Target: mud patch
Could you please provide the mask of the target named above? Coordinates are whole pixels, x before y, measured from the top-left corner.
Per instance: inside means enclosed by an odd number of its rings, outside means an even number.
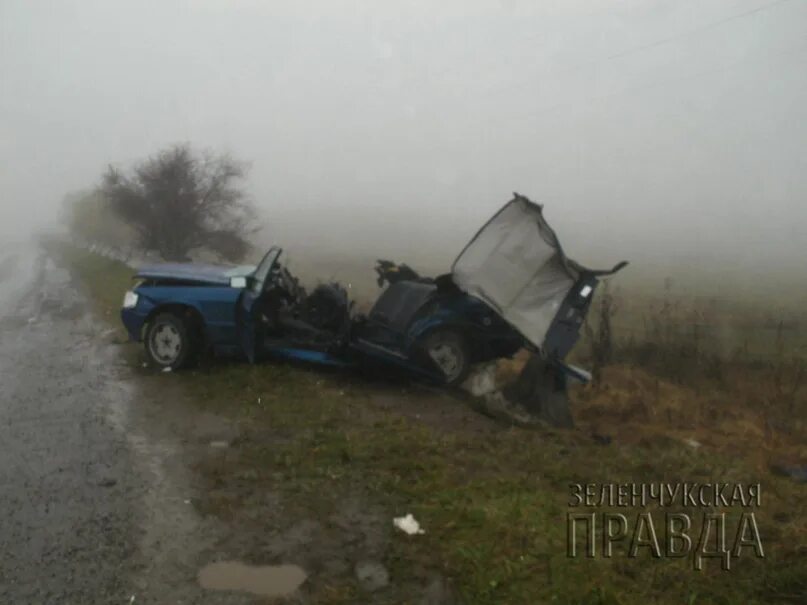
[[[307,578],[306,572],[301,568],[295,565],[263,566],[251,566],[240,562],[230,561],[210,563],[199,571],[198,578],[199,585],[203,588],[209,590],[234,591],[248,592],[256,595],[270,597],[280,597],[289,595],[298,589]]]

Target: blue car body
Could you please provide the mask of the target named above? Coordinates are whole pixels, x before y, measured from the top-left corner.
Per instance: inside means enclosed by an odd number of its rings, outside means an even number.
[[[164,264],[141,268],[136,274],[137,284],[126,295],[121,317],[132,340],[144,341],[158,353],[167,349],[165,365],[171,365],[170,351],[183,349],[178,343],[190,332],[197,343],[218,353],[245,355],[251,362],[263,354],[323,364],[345,365],[376,360],[435,378],[462,379],[472,363],[507,357],[526,346],[569,370],[562,362],[576,342],[600,275],[615,273],[625,262],[607,271],[592,271],[568,259],[542,214],[542,207],[518,194],[481,228],[456,260],[451,273],[434,279],[421,278],[408,267],[391,280],[395,264],[380,260],[376,270],[390,282],[367,315],[354,316],[346,291],[337,284],[320,285],[309,295],[280,263],[281,249],[272,247],[257,267],[228,267],[194,264]],[[153,327],[157,319],[167,317],[164,333]]]
[[[232,278],[249,277],[249,269],[191,264],[162,264],[140,268],[135,275],[136,284],[132,291],[136,296],[136,304],[121,310],[122,321],[132,341],[143,341],[148,323],[160,313],[172,313],[190,320],[200,329],[205,346],[222,355],[245,355],[253,360],[262,353],[275,357],[327,365],[342,366],[373,360],[398,366],[430,378],[439,378],[434,369],[417,357],[417,344],[426,335],[437,330],[449,328],[467,335],[474,362],[512,355],[524,345],[523,338],[483,302],[454,289],[444,293],[436,285],[405,281],[392,284],[386,289],[368,315],[352,319],[348,337],[324,343],[303,342],[292,338],[264,338],[257,349],[250,349],[248,332],[256,331],[255,321],[246,321],[249,288],[232,286]]]
[[[140,268],[135,277],[138,282],[133,290],[138,296],[136,306],[121,310],[121,317],[131,340],[142,341],[144,328],[150,319],[162,311],[176,312],[201,318],[204,341],[211,347],[222,352],[236,352],[239,341],[235,318],[235,310],[242,291],[231,287],[231,278],[248,273],[249,269],[196,264],[162,264]]]

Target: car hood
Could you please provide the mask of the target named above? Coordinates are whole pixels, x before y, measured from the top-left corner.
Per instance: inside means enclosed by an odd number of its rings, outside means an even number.
[[[585,268],[566,256],[555,233],[543,217],[541,206],[516,193],[514,198],[499,210],[479,231],[460,254],[452,266],[453,281],[465,292],[482,300],[494,309],[536,347],[542,347],[547,333],[565,298],[582,274],[607,275],[618,270],[627,263],[622,263],[609,270],[598,271]]]
[[[243,265],[238,267],[193,263],[163,263],[141,267],[136,274],[136,278],[175,280],[187,281],[199,284],[214,285],[229,285],[231,277],[247,276],[254,271],[254,266]]]

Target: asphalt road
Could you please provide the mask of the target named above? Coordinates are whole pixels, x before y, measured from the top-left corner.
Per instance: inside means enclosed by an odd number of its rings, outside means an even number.
[[[84,318],[82,301],[69,286],[67,277],[34,248],[5,256],[0,313],[0,377],[3,386],[0,403],[0,507],[3,516],[0,528],[0,603],[46,603],[121,602],[131,570],[127,567],[137,543],[132,538],[136,495],[143,481],[132,473],[133,465],[125,436],[110,425],[102,406],[107,405],[103,373],[93,357],[92,335]]]
[[[193,495],[183,475],[182,453],[167,434],[155,439],[138,419],[149,403],[138,400],[136,381],[127,376],[115,345],[109,343],[108,327],[92,318],[85,300],[65,272],[34,247],[0,250],[0,515],[0,604],[69,603],[243,603],[243,596],[203,592],[196,583],[197,568],[208,559],[217,531],[195,516],[188,500]]]

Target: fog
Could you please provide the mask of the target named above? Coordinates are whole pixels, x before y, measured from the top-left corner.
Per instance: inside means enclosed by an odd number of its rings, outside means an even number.
[[[314,249],[448,263],[480,225],[516,191],[542,203],[570,255],[589,265],[608,266],[626,257],[636,265],[736,266],[750,273],[800,266],[807,237],[807,3],[802,0],[636,0],[605,2],[601,0],[401,2],[276,2],[223,0],[114,2],[107,0],[0,0],[0,234],[5,240],[52,222],[64,193],[93,186],[109,163],[125,167],[169,144],[182,142],[229,153],[252,164],[247,186],[265,225],[260,237],[292,249]]]

